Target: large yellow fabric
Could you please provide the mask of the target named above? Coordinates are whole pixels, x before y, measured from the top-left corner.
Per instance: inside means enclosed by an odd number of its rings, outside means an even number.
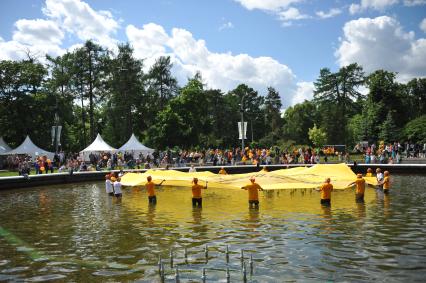
[[[123,176],[121,180],[122,185],[127,186],[140,186],[146,184],[146,176],[152,176],[153,182],[158,183],[164,180],[163,186],[175,186],[192,187],[192,178],[197,177],[200,184],[204,185],[208,181],[208,187],[239,189],[248,183],[250,176],[254,176],[258,184],[265,190],[300,189],[319,188],[323,183],[326,178],[330,178],[334,189],[347,189],[348,185],[356,180],[356,174],[345,164],[318,164],[311,167],[299,167],[288,169],[283,169],[270,172],[261,171],[252,173],[221,175],[206,171],[204,172],[195,172],[191,173],[172,170],[149,170],[144,173],[128,173]],[[366,182],[371,185],[376,185],[376,181],[374,177],[369,178],[365,178]]]

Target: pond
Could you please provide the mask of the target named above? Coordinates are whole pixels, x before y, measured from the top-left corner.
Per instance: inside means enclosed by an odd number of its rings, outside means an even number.
[[[354,190],[333,192],[331,208],[322,208],[319,203],[319,193],[311,190],[274,191],[261,193],[259,210],[248,209],[247,192],[240,190],[206,189],[203,193],[203,209],[192,209],[190,188],[163,187],[157,191],[157,207],[149,207],[146,192],[131,188],[125,189],[121,203],[106,195],[103,183],[76,184],[4,191],[0,193],[0,281],[45,281],[49,280],[99,282],[135,281],[142,282],[161,282],[158,270],[159,255],[164,263],[165,282],[175,282],[175,267],[178,266],[181,282],[201,282],[203,267],[206,272],[207,282],[226,282],[226,270],[228,269],[231,282],[243,282],[242,261],[246,266],[248,282],[319,281],[349,281],[424,282],[426,271],[426,176],[393,176],[393,187],[389,195],[367,188],[364,204],[355,204]],[[169,256],[173,250],[173,269]],[[253,269],[249,268],[251,256]]]

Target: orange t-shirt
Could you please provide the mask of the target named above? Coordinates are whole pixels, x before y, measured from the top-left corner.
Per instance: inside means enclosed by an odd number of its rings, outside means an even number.
[[[384,177],[383,184],[383,188],[386,189],[390,189],[390,180],[389,176],[385,176],[387,177]]]
[[[357,178],[356,182],[355,180],[356,188],[356,194],[364,194],[365,190],[365,179],[361,178]]]
[[[320,191],[321,189],[321,199],[331,199],[331,192],[333,189],[333,185],[329,183],[325,183],[321,186]]]
[[[145,185],[148,193],[148,196],[155,196],[155,183],[151,181],[149,183],[148,181]]]
[[[202,186],[198,184],[194,184],[192,187],[192,192],[193,198],[198,199],[202,198],[201,193],[201,189],[203,189],[203,186]]]
[[[218,174],[227,175],[227,172],[223,169],[221,169],[218,173]]]
[[[243,187],[248,190],[249,200],[258,200],[258,190],[262,189],[261,188],[259,184],[255,183],[252,183]]]

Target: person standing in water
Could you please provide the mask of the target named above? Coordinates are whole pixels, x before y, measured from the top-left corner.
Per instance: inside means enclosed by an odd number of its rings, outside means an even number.
[[[379,188],[381,189],[383,186],[381,184],[384,178],[383,173],[382,173],[380,168],[377,168],[376,171],[376,178],[378,185]]]
[[[145,185],[148,195],[148,200],[150,205],[156,205],[157,201],[155,190],[155,188],[156,184],[152,181],[152,177],[150,176],[147,177],[147,182]],[[156,186],[161,186],[162,184],[165,180],[164,180],[159,184]]]
[[[206,186],[202,187],[204,186],[198,184],[198,178],[193,178],[192,193],[192,205],[193,207],[197,207],[197,205],[200,209],[202,206],[202,195],[201,190],[203,189],[207,189],[207,180],[206,182]]]
[[[105,179],[105,185],[106,193],[110,196],[114,196],[113,183],[111,181],[111,175],[109,174],[108,173],[105,177],[106,181]]]
[[[227,175],[228,174],[223,166],[222,168],[221,166],[220,172],[219,170],[218,174],[223,175]]]
[[[325,182],[323,183],[319,189],[316,189],[321,192],[321,199],[320,201],[321,205],[326,206],[330,206],[331,204],[331,193],[333,190],[333,186],[331,183],[331,182],[330,178],[326,178]]]
[[[356,202],[364,202],[365,184],[366,183],[364,177],[363,179],[362,174],[357,174],[357,179],[352,183],[348,185],[351,186],[356,185]]]
[[[383,193],[388,194],[390,189],[390,180],[389,171],[385,171],[384,173],[384,177],[382,181],[378,184],[383,187]]]
[[[250,180],[250,184],[247,185],[240,188],[248,191],[249,201],[249,208],[256,208],[256,210],[259,206],[259,202],[258,191],[263,191],[263,189],[260,185],[255,182],[255,177],[251,177]]]
[[[122,196],[122,192],[121,188],[122,186],[120,180],[121,182],[121,178],[119,178],[111,177],[111,181],[113,182],[114,196],[117,198],[121,198]]]

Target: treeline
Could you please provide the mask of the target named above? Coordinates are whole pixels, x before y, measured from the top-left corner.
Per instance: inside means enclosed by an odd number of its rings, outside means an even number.
[[[271,86],[261,94],[243,83],[227,93],[217,89],[208,89],[202,82],[202,74],[198,73],[183,86],[179,86],[171,71],[172,65],[169,57],[159,57],[147,72],[143,71],[144,62],[135,58],[131,46],[124,44],[118,46],[118,54],[113,53],[88,40],[83,46],[56,58],[47,56],[47,64],[42,64],[33,58],[21,61],[0,61],[0,135],[13,146],[17,146],[28,133],[36,144],[52,150],[50,129],[56,122],[63,126],[61,142],[63,150],[78,151],[89,145],[98,132],[113,146],[122,146],[133,132],[148,146],[160,149],[177,146],[183,148],[230,147],[239,145],[237,126],[243,108],[244,118],[248,123],[247,143],[256,146],[268,147],[273,145],[284,146],[294,144],[343,144],[352,145],[361,140],[390,142],[409,139],[418,142],[426,142],[426,78],[414,79],[405,84],[396,82],[396,73],[379,70],[366,76],[360,65],[351,64],[334,73],[327,69],[321,69],[319,77],[315,83],[314,99],[293,106],[281,113],[282,104],[279,93]],[[362,86],[368,89],[368,95],[363,95],[358,91]]]

